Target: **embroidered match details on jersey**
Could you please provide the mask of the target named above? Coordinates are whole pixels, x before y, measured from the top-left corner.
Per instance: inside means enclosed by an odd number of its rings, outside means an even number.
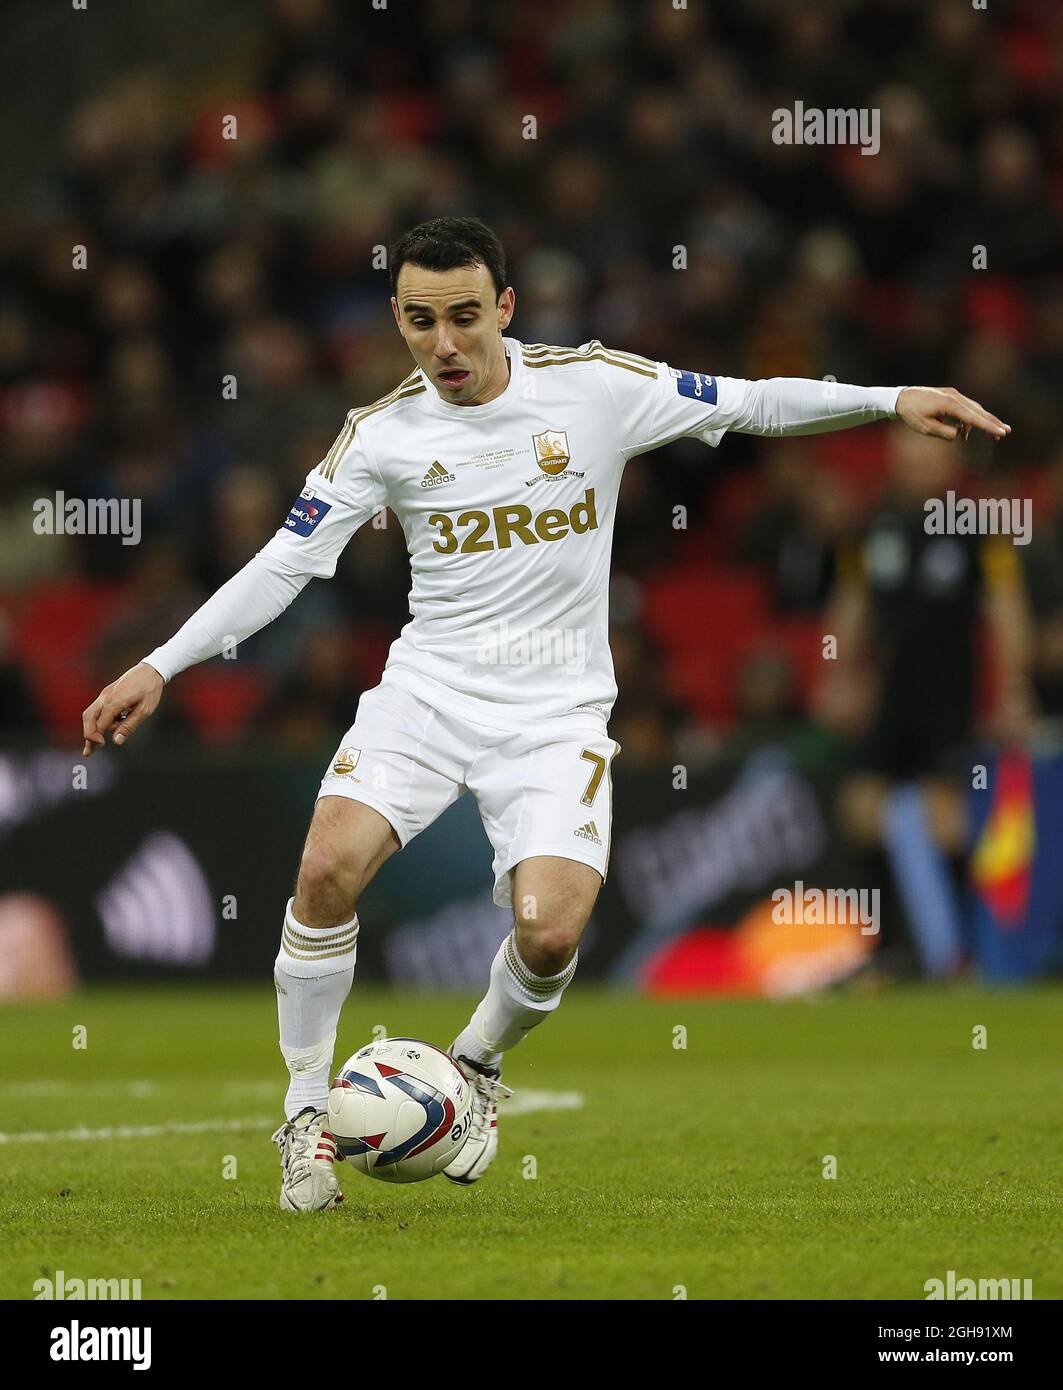
[[[593,341],[576,348],[526,344],[505,338],[511,378],[501,395],[481,407],[447,403],[418,371],[381,399],[351,413],[285,524],[261,553],[304,575],[331,576],[345,544],[377,511],[390,507],[402,526],[411,561],[410,621],[390,648],[387,673],[429,702],[483,724],[506,729],[585,706],[591,723],[608,718],[616,693],[607,633],[609,564],[619,484],[627,459],[689,435],[716,446],[729,426],[767,434],[778,429],[779,402],[757,392],[762,384],[679,369]]]

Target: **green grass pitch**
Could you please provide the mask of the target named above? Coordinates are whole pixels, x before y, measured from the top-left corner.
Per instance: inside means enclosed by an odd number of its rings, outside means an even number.
[[[652,1002],[580,987],[508,1062],[505,1079],[518,1092],[578,1092],[582,1106],[502,1116],[500,1158],[483,1182],[464,1190],[439,1179],[405,1188],[376,1183],[340,1166],[347,1202],[333,1214],[292,1216],[277,1209],[279,1165],[268,1135],[279,1120],[285,1074],[277,1048],[272,990],[190,988],[89,991],[61,1004],[0,1008],[0,1297],[29,1299],[40,1276],[141,1279],[144,1298],[463,1298],[629,1299],[716,1298],[923,1298],[925,1280],[946,1276],[1032,1278],[1034,1298],[1063,1298],[1063,1183],[1061,1177],[1063,1014],[1059,989],[992,993],[969,987],[830,995],[813,1002]],[[370,1038],[373,1025],[446,1045],[468,1014],[468,998],[402,995],[356,986],[341,1023],[338,1062]],[[118,1126],[164,1130],[135,1136],[19,1139],[18,1135]],[[988,1030],[985,1050],[971,1046],[978,1024]],[[836,1179],[822,1176],[827,1154],[837,1161]],[[72,1046],[78,1024],[87,1028],[86,1048]],[[687,1031],[685,1050],[672,1045],[679,1025]]]

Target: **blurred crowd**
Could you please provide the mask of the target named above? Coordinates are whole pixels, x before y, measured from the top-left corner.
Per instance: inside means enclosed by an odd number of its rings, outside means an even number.
[[[972,444],[922,459],[936,486],[1034,501],[1034,538],[1008,582],[1032,618],[1028,646],[1010,654],[1005,706],[989,681],[961,729],[1004,710],[1012,732],[1063,708],[1063,12],[1055,0],[995,1],[987,13],[953,0],[747,1],[571,0],[350,4],[337,0],[274,0],[238,63],[220,51],[195,92],[169,82],[165,53],[150,54],[69,114],[58,159],[4,216],[0,305],[0,738],[25,730],[73,741],[87,699],[160,641],[267,540],[350,410],[387,392],[411,366],[390,314],[378,249],[415,221],[441,214],[478,214],[502,235],[518,300],[513,333],[524,341],[574,345],[591,337],[689,369],[739,376],[801,375],[877,384],[954,384],[1013,425],[1000,450]],[[875,589],[866,551],[877,525],[918,502],[896,426],[786,443],[729,438],[718,452],[685,441],[629,466],[621,495],[611,613],[620,696],[613,729],[630,763],[787,736],[810,748],[857,746],[875,724],[875,640],[922,623],[921,661],[935,648],[925,623],[966,624],[965,658],[981,647],[980,559],[955,606],[929,619],[918,593],[900,614],[867,604],[869,661],[831,666],[821,646],[848,591]],[[308,750],[332,747],[407,615],[408,566],[400,527],[360,530],[332,582],[311,584],[290,612],[239,653],[179,678],[144,740],[165,731]],[[144,540],[35,534],[34,498],[64,496],[141,498]],[[807,106],[880,109],[881,150],[773,144],[773,110]]]

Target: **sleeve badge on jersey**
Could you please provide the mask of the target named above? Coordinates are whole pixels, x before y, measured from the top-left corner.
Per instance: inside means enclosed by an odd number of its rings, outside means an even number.
[[[306,487],[292,506],[283,526],[294,534],[303,537],[310,536],[330,510],[332,504],[316,497],[313,487]]]
[[[700,401],[705,404],[717,405],[717,382],[715,377],[705,374],[687,371],[677,371],[677,392],[683,396]]]

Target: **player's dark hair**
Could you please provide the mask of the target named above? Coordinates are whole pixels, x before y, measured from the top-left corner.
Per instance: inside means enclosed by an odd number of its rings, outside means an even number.
[[[392,294],[396,292],[398,276],[403,264],[411,263],[424,269],[442,271],[481,264],[487,268],[493,282],[497,299],[506,287],[505,253],[498,236],[478,218],[438,217],[421,223],[406,232],[393,243],[389,256],[389,275]]]

